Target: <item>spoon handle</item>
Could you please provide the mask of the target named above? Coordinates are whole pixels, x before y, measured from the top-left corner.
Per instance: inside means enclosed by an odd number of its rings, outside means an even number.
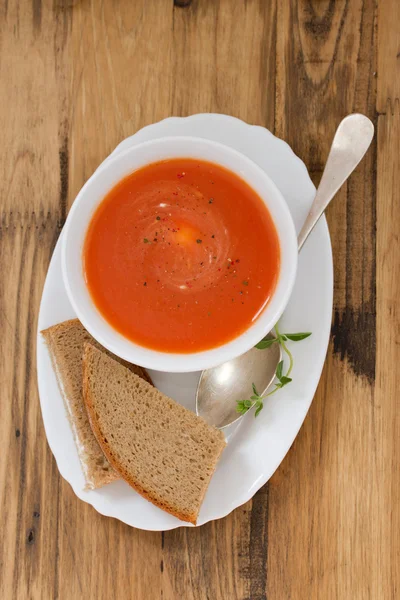
[[[342,120],[335,134],[330,151],[322,177],[309,213],[298,237],[298,247],[300,251],[310,233],[334,196],[359,163],[369,147],[374,136],[374,127],[370,119],[361,114],[351,114]]]

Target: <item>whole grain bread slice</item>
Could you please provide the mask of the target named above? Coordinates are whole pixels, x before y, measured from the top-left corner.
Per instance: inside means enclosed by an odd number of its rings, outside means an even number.
[[[83,383],[84,399],[93,431],[104,453],[113,467],[138,493],[157,506],[182,520],[196,524],[200,507],[219,458],[226,444],[223,433],[207,424],[204,420],[163,394],[113,359],[90,344],[85,344],[83,364]]]
[[[41,332],[47,344],[74,436],[79,456],[86,482],[86,489],[93,489],[98,488],[119,478],[119,477],[105,457],[91,429],[83,400],[82,389],[82,362],[85,342],[89,342],[94,346],[111,356],[140,377],[151,383],[150,379],[145,370],[116,357],[103,348],[86,330],[78,319],[72,319],[53,326]]]

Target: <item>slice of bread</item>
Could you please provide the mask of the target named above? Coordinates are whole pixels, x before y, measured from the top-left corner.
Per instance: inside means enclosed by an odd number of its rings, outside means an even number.
[[[106,459],[92,432],[83,400],[82,389],[82,362],[85,342],[89,342],[94,346],[101,349],[143,379],[151,383],[149,376],[144,369],[128,363],[116,357],[103,348],[85,329],[78,319],[73,319],[53,326],[41,332],[47,344],[74,436],[86,482],[86,489],[95,489],[120,478]]]
[[[224,434],[209,425],[201,418],[166,396],[107,355],[89,344],[85,344],[83,367],[83,382],[84,398],[93,431],[104,453],[113,467],[137,492],[157,506],[184,521],[196,524],[200,507],[219,458],[226,444]]]

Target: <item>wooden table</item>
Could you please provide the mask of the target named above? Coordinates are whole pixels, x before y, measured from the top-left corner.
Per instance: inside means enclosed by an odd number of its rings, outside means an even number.
[[[387,600],[400,598],[400,485],[399,346],[400,246],[400,2],[396,0],[101,0],[3,0],[0,4],[0,126],[1,136],[0,322],[1,326],[0,598],[10,599],[259,600]],[[168,116],[210,111],[226,113],[269,128],[290,143],[318,183],[336,125],[348,112],[364,112],[375,122],[377,133],[371,150],[328,211],[335,263],[335,291],[332,336],[324,372],[311,409],[299,435],[278,471],[250,502],[223,519],[194,530],[180,529],[163,534],[138,531],[100,515],[78,499],[59,475],[44,434],[36,383],[35,350],[38,307],[48,264],[71,203],[82,184],[119,141],[145,125]]]

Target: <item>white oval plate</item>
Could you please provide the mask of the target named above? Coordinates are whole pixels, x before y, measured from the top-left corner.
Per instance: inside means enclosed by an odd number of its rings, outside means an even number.
[[[199,516],[198,525],[223,517],[250,499],[261,486],[272,476],[292,444],[308,411],[320,377],[327,349],[331,324],[333,285],[332,253],[326,220],[322,218],[301,252],[296,283],[290,302],[281,320],[281,331],[311,331],[313,336],[299,343],[291,343],[295,362],[292,373],[293,383],[269,398],[256,420],[253,413],[246,415],[239,425],[234,425],[226,431],[228,445],[213,477]],[[144,128],[120,144],[114,152],[147,140],[174,135],[186,135],[203,137],[224,143],[244,153],[263,168],[279,188],[287,202],[298,232],[313,200],[315,190],[305,166],[287,144],[262,127],[252,126],[232,117],[214,114],[200,114],[185,118],[170,118]],[[42,413],[47,438],[61,474],[71,485],[76,495],[104,515],[117,518],[131,526],[148,530],[166,530],[188,525],[155,507],[140,496],[123,481],[115,482],[99,490],[84,491],[84,480],[70,427],[48,353],[42,338],[38,333],[37,348],[38,383]],[[49,326],[75,316],[67,298],[62,279],[59,239],[50,264],[41,302],[38,326],[39,331]],[[172,374],[151,371],[151,375],[156,387],[194,411],[198,373]]]

